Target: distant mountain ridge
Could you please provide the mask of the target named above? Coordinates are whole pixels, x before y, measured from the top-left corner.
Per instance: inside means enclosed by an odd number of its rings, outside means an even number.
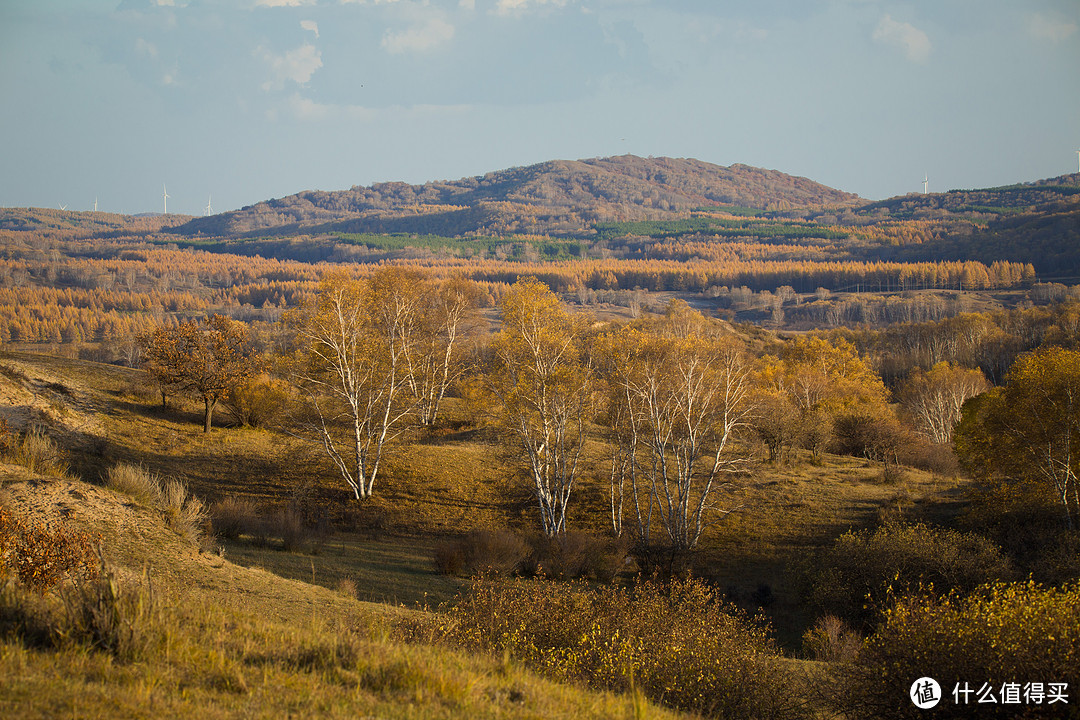
[[[331,232],[409,232],[457,236],[520,233],[567,235],[587,233],[596,222],[661,219],[701,206],[732,205],[766,210],[816,206],[848,206],[862,201],[857,195],[833,189],[805,178],[739,164],[724,167],[693,159],[645,158],[629,155],[573,161],[556,160],[454,181],[431,182],[421,185],[391,182],[333,192],[307,191],[283,198],[265,201],[236,211],[193,220],[172,230],[178,234],[226,237]]]

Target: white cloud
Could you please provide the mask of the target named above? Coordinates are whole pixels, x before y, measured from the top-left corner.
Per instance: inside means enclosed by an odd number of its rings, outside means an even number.
[[[380,45],[390,53],[419,52],[431,50],[448,41],[454,36],[455,30],[454,26],[440,18],[429,18],[420,24],[398,32],[387,30]]]
[[[1028,27],[1029,34],[1037,40],[1046,40],[1056,44],[1066,39],[1077,32],[1078,28],[1077,24],[1054,18],[1049,18],[1037,12],[1029,18]]]
[[[497,0],[496,5],[496,12],[503,15],[526,10],[529,6],[552,5],[558,7],[563,7],[567,5],[570,0]]]
[[[916,62],[924,62],[928,59],[932,49],[931,43],[925,32],[908,23],[895,21],[889,15],[885,15],[878,24],[872,36],[875,41],[901,49],[909,60]]]
[[[281,89],[287,80],[302,85],[306,84],[316,70],[322,66],[321,54],[319,50],[312,45],[306,43],[295,49],[289,51],[282,55],[276,55],[262,47],[256,48],[256,54],[262,58],[269,66],[273,74],[273,79],[263,84],[262,90]]]
[[[296,7],[315,4],[316,0],[254,0],[254,7]]]
[[[302,20],[300,23],[300,27],[304,30],[309,31],[314,33],[316,39],[320,38],[319,37],[319,30],[317,22],[313,20]]]
[[[340,4],[389,4],[394,3],[399,1],[397,0],[339,0]]]
[[[475,10],[475,0],[459,0],[459,7],[465,10],[470,11]]]
[[[289,109],[297,119],[304,121],[321,121],[331,119],[342,119],[364,121],[373,119],[376,113],[372,110],[363,106],[351,105],[336,105],[319,103],[298,94],[293,94],[289,99],[287,104]]]

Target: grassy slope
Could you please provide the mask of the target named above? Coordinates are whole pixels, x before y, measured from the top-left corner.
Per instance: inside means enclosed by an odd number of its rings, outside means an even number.
[[[364,717],[443,718],[508,717],[634,717],[636,700],[551,683],[499,660],[472,656],[401,639],[401,622],[422,616],[395,606],[365,603],[310,584],[235,565],[213,555],[201,554],[168,528],[157,513],[116,492],[73,479],[41,477],[14,465],[0,465],[0,492],[7,507],[37,522],[64,518],[75,527],[100,533],[107,558],[126,587],[145,572],[151,579],[156,600],[150,619],[135,623],[146,646],[133,662],[72,642],[61,642],[59,648],[31,648],[16,638],[0,639],[0,671],[6,679],[0,690],[0,716],[11,718],[58,717]],[[674,713],[650,707],[649,717],[677,717]],[[60,599],[50,594],[40,602],[55,609]],[[423,628],[431,619],[409,622]]]
[[[75,470],[90,480],[115,461],[141,462],[160,472],[185,476],[195,492],[208,501],[235,494],[278,508],[291,501],[348,529],[315,546],[317,554],[289,553],[245,543],[226,543],[226,557],[291,578],[335,589],[342,580],[353,581],[360,599],[431,605],[450,599],[460,586],[459,581],[434,574],[430,566],[431,551],[437,539],[480,527],[532,528],[535,522],[533,503],[516,470],[516,454],[487,432],[467,428],[449,407],[446,427],[427,439],[400,447],[388,458],[373,501],[359,506],[312,444],[269,430],[215,428],[208,436],[200,432],[200,408],[170,400],[170,410],[161,410],[159,400],[139,390],[140,374],[132,370],[39,355],[10,353],[0,356],[0,369],[13,368],[22,379],[2,385],[44,388],[11,402],[41,405],[55,424],[82,429],[63,436],[73,452]],[[879,468],[859,459],[828,456],[819,467],[800,460],[789,466],[760,465],[717,496],[720,507],[742,506],[706,533],[696,571],[711,578],[750,606],[752,593],[764,582],[776,597],[767,609],[784,644],[794,650],[809,618],[799,603],[791,568],[848,529],[867,526],[883,511],[900,512],[912,519],[935,519],[956,513],[964,482],[910,470],[899,484],[882,484]],[[604,532],[609,517],[602,451],[594,442],[583,465],[585,472],[571,507],[571,526]]]

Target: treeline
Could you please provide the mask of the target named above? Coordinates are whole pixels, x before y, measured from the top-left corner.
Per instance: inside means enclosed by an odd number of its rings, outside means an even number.
[[[989,313],[963,313],[940,321],[900,323],[877,329],[839,329],[831,332],[829,337],[840,337],[852,342],[892,388],[915,368],[928,369],[941,362],[979,368],[994,385],[1002,384],[1015,359],[1023,353],[1046,347],[1080,349],[1080,305],[1074,289],[1070,301],[1041,307],[1021,307]]]
[[[1018,287],[1035,280],[1034,269],[1029,265],[1001,262],[989,266],[974,262],[901,263],[887,262],[748,261],[725,263],[697,262],[693,263],[653,260],[588,259],[583,261],[540,264],[522,263],[475,262],[457,265],[472,279],[511,284],[523,276],[537,276],[558,292],[564,292],[579,286],[595,289],[641,288],[652,291],[687,291],[702,292],[713,286],[745,286],[757,290],[791,286],[799,292],[812,292],[821,287],[835,291],[861,290],[946,289],[981,289]]]

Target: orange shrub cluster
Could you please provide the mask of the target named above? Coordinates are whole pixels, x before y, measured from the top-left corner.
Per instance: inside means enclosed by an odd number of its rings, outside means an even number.
[[[587,590],[582,584],[535,581],[509,582],[479,578],[451,612],[450,636],[464,645],[505,652],[559,678],[583,681],[598,687],[620,690],[639,689],[653,701],[715,717],[766,718],[801,718],[806,711],[798,703],[796,683],[784,667],[766,627],[719,600],[711,589],[698,580],[676,581],[667,586],[645,581],[628,590],[609,585]]]
[[[62,525],[51,528],[45,524],[30,524],[13,514],[5,508],[0,507],[0,574],[13,573],[23,585],[42,594],[67,577],[85,578],[94,576],[99,566],[96,548],[100,538],[86,533],[76,532]]]

